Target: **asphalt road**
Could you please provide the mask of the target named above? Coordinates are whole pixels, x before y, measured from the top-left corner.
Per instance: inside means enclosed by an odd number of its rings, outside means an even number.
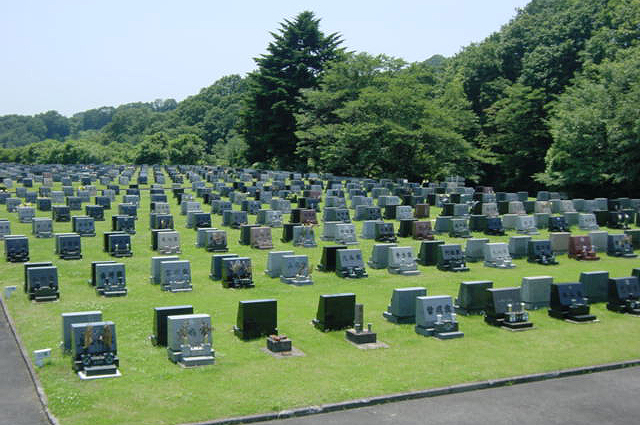
[[[551,425],[555,424],[570,425],[640,424],[640,367],[617,370],[497,388],[380,405],[350,410],[262,423],[272,425],[325,425],[338,424],[361,425],[382,424],[405,425],[479,425],[483,424],[498,425]]]
[[[17,344],[0,306],[0,395],[0,425],[45,425],[49,423],[44,413],[34,385],[29,374],[27,367],[19,351]]]

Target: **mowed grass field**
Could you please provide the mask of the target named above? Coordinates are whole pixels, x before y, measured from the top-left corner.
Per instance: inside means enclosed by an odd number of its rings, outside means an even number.
[[[293,287],[264,275],[268,253],[239,245],[239,230],[226,228],[231,253],[252,257],[255,288],[241,290],[227,289],[209,279],[211,254],[195,246],[196,232],[185,227],[186,221],[169,189],[166,190],[177,229],[181,232],[182,258],[191,261],[194,292],[175,294],[162,292],[158,286],[149,283],[150,257],[157,255],[150,247],[148,190],[142,191],[132,258],[118,259],[126,265],[128,296],[120,298],[102,298],[88,283],[91,261],[113,259],[102,251],[102,232],[111,230],[111,214],[116,214],[123,190],[102,222],[96,222],[97,237],[82,238],[83,260],[65,261],[54,256],[54,239],[38,239],[31,235],[31,224],[22,224],[1,205],[0,218],[10,218],[13,234],[29,235],[31,261],[52,261],[58,268],[61,298],[58,302],[35,304],[22,292],[23,265],[2,261],[1,286],[15,285],[19,288],[6,302],[28,351],[53,347],[52,363],[37,370],[52,411],[62,425],[153,424],[174,424],[286,409],[439,386],[639,358],[640,318],[608,312],[603,304],[592,305],[592,312],[600,319],[600,323],[576,325],[549,318],[545,309],[529,313],[536,329],[525,332],[511,332],[486,325],[481,316],[457,316],[464,338],[446,341],[418,336],[411,325],[395,325],[381,318],[395,287],[426,286],[428,295],[456,295],[461,281],[492,280],[495,287],[519,286],[523,276],[552,275],[555,282],[577,281],[581,271],[607,270],[612,277],[629,276],[640,260],[609,257],[602,252],[600,262],[579,262],[560,255],[558,266],[542,266],[515,259],[516,269],[498,270],[471,262],[469,273],[442,273],[434,267],[419,266],[420,276],[406,277],[368,268],[369,278],[349,281],[331,273],[313,272],[313,286]],[[81,381],[71,369],[71,359],[60,350],[62,312],[101,310],[104,320],[115,321],[122,378]],[[186,370],[168,361],[166,349],[151,345],[153,307],[192,304],[196,313],[211,314],[216,365]],[[346,342],[343,331],[323,333],[312,327],[319,295],[353,291],[365,309],[365,322],[371,322],[379,340],[389,345],[387,349],[361,350]],[[266,339],[243,342],[232,334],[239,300],[274,298],[278,300],[278,326],[306,356],[277,359],[261,351]],[[321,225],[316,228],[317,248],[299,248],[280,242],[282,229],[273,229],[274,250],[288,250],[308,255],[314,267],[320,262],[323,244]],[[375,241],[362,239],[358,246],[368,260]],[[401,237],[398,244],[419,250],[420,242]],[[54,232],[71,232],[71,223],[54,223]],[[213,226],[221,229],[221,216],[213,215]],[[488,237],[493,241],[507,241],[512,232],[504,237]],[[464,245],[464,239],[437,238]],[[431,208],[432,219],[440,212],[438,208]],[[37,216],[50,217],[50,213],[37,211]],[[547,238],[545,231],[533,238]],[[361,222],[354,222],[360,235]],[[573,234],[585,234],[574,227]]]

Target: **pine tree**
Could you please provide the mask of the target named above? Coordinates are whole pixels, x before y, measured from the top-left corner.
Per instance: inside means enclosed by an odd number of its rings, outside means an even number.
[[[310,10],[299,14],[293,21],[285,20],[277,33],[270,33],[275,38],[267,47],[268,53],[254,59],[259,69],[249,75],[249,91],[240,125],[240,129],[247,142],[247,161],[252,164],[257,163],[282,169],[292,169],[305,163],[295,157],[297,143],[295,114],[301,110],[300,90],[318,87],[318,78],[327,62],[335,59],[344,51],[338,47],[342,41],[337,33],[325,36],[319,29],[319,21]]]

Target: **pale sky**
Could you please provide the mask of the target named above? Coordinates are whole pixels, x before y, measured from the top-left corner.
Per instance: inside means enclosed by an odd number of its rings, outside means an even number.
[[[424,60],[435,54],[451,56],[470,43],[479,42],[508,22],[530,0],[442,0],[350,1],[346,0],[296,1],[219,1],[112,0],[106,1],[84,0],[7,0],[0,7],[0,114],[34,114],[53,109],[67,116],[84,110],[139,101],[147,102],[159,98],[173,98],[179,101],[228,74],[245,74],[255,69],[253,58],[263,54],[272,38],[269,32],[276,31],[283,20],[292,18],[302,11],[311,10],[321,19],[320,28],[325,34],[339,32],[347,49],[402,58],[410,62]]]

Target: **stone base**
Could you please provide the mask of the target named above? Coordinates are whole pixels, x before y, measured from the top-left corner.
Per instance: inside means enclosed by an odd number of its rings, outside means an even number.
[[[539,258],[533,259],[529,258],[526,260],[530,263],[534,263],[542,265],[555,265],[560,264],[554,259],[552,260]]]
[[[163,291],[167,291],[172,293],[187,292],[191,292],[193,289],[192,285],[183,286],[176,288],[171,288],[171,285],[163,285],[162,288]]]
[[[276,358],[300,357],[305,356],[305,353],[295,347],[292,346],[290,351],[274,352],[265,347],[261,347],[260,350]]]
[[[384,348],[389,348],[389,347],[386,343],[378,341],[373,343],[368,343],[358,344],[351,341],[347,341],[355,347],[362,350],[366,350]]]
[[[385,319],[392,323],[401,324],[410,324],[415,323],[416,319],[415,320],[415,316],[406,316],[402,317],[400,316],[396,316],[387,311],[386,311],[382,313],[382,314]]]
[[[59,257],[64,260],[77,260],[82,259],[82,255],[80,254],[60,254]]]
[[[346,245],[357,245],[360,243],[356,240],[348,240],[350,241],[344,240],[336,239],[333,241],[337,244]]]
[[[377,339],[377,334],[374,332],[370,332],[365,330],[358,332],[354,329],[348,329],[345,333],[346,339],[356,344],[367,344],[376,343]]]
[[[30,300],[37,302],[46,302],[57,301],[59,298],[59,294],[55,294],[53,295],[33,296]]]
[[[368,277],[368,273],[363,269],[361,271],[357,272],[356,272],[351,269],[347,268],[347,269],[340,270],[336,270],[336,273],[339,277],[344,278],[349,278],[353,279],[366,278]]]
[[[188,368],[202,366],[211,365],[215,363],[215,358],[212,356],[196,356],[190,357],[183,358],[177,362],[181,367]]]
[[[103,296],[108,297],[126,296],[129,290],[125,289],[121,289],[123,290],[102,290],[104,291],[97,290],[98,293]]]
[[[421,326],[417,325],[414,327],[416,333],[425,336],[432,336],[442,340],[459,338],[464,336],[464,333],[459,331],[445,332],[436,332],[434,328],[425,328]]]
[[[272,352],[287,352],[292,350],[292,342],[289,338],[277,340],[271,337],[267,337],[267,349]]]
[[[456,314],[460,314],[465,316],[474,315],[482,315],[484,314],[484,310],[480,309],[476,309],[470,310],[465,309],[456,305],[454,305],[454,309],[456,313]]]
[[[95,237],[96,235],[96,233],[77,233],[82,237]]]
[[[440,333],[436,332],[433,336],[441,340],[446,340],[451,339],[460,338],[464,336],[464,333],[459,331],[454,331],[456,332],[448,332]]]
[[[452,266],[454,267],[448,266],[442,266],[438,265],[437,268],[442,271],[461,272],[469,271],[469,268],[465,266]]]
[[[386,265],[380,264],[376,262],[369,260],[367,263],[367,264],[370,268],[377,269],[382,269],[386,268]]]
[[[527,310],[535,310],[549,306],[549,302],[545,302],[533,303],[524,302],[525,308]]]
[[[120,258],[128,257],[132,257],[132,252],[112,252],[109,254],[113,257]]]
[[[396,268],[388,267],[388,272],[392,274],[394,274],[406,276],[412,276],[419,275],[420,271],[416,268],[415,270],[405,269]]]
[[[484,258],[483,256],[479,257],[469,256],[465,256],[465,261],[468,262],[474,263],[479,262],[484,260]]]
[[[395,236],[385,236],[384,237],[380,237],[373,239],[377,242],[384,243],[396,243],[397,241],[397,237]]]
[[[502,321],[500,325],[503,328],[515,331],[526,330],[534,329],[533,328],[533,323],[531,322],[513,322],[515,323]]]
[[[636,308],[634,309],[624,305],[609,303],[606,304],[607,311],[608,310],[619,313],[627,313],[635,316],[640,315],[640,308]]]
[[[255,287],[255,285],[252,280],[244,279],[242,279],[242,280],[234,282],[233,281],[229,282],[222,282],[223,287],[228,288],[240,289],[245,288],[251,288]]]
[[[157,252],[161,254],[166,255],[180,254],[182,253],[180,248],[175,248],[171,249],[158,249]]]
[[[251,248],[258,249],[273,249],[273,245],[259,244],[254,244],[256,245],[252,245]]]
[[[77,374],[81,380],[88,380],[119,377],[122,376],[118,368],[112,365],[113,366],[97,366],[90,368],[77,372]]]
[[[497,268],[504,269],[511,269],[516,267],[516,265],[510,262],[507,263],[503,262],[498,263],[490,261],[484,261],[484,266],[487,267]]]
[[[286,278],[281,276],[280,278],[281,282],[297,286],[313,285],[313,280],[310,278],[301,278],[297,277],[293,278]]]
[[[516,230],[516,233],[526,235],[538,235],[541,233],[535,228],[531,228],[533,229],[520,230]]]
[[[573,323],[585,323],[592,322],[596,321],[596,316],[589,314],[583,314],[573,315],[568,312],[564,311],[558,311],[551,309],[548,310],[548,315],[555,318]]]
[[[607,253],[609,256],[625,258],[635,258],[639,255],[632,253],[625,253],[619,252],[615,252],[613,253]]]
[[[230,250],[227,248],[211,248],[207,247],[205,248],[207,252],[227,252]]]
[[[211,365],[215,363],[215,354],[214,350],[211,350],[211,355],[205,355],[195,356],[183,357],[181,351],[174,351],[168,350],[169,354],[169,359],[174,363],[176,363],[185,368],[201,366]]]
[[[471,238],[472,236],[471,234],[467,232],[461,233],[457,233],[449,232],[449,237],[456,238]]]
[[[584,321],[584,317],[583,317],[578,318],[581,320],[576,320],[576,317],[570,318],[565,319],[565,323],[566,322],[574,324],[584,324],[597,323],[600,321],[594,316],[589,316],[594,318],[593,319],[585,320]]]

